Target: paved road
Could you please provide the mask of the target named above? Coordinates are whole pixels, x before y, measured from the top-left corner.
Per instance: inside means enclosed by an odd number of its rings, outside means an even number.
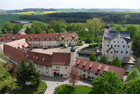
[[[42,76],[42,80],[47,84],[47,89],[44,94],[53,94],[54,89],[58,86],[64,84],[69,84],[68,80],[66,78],[54,77],[50,77]],[[84,80],[80,80],[75,84],[78,85],[83,85],[92,86],[91,82],[92,83],[93,82]]]
[[[85,43],[83,44],[85,45],[79,46],[76,50],[76,52],[80,51],[80,50],[89,46],[89,44]]]

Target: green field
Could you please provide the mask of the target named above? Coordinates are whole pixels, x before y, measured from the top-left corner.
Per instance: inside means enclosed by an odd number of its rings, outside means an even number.
[[[39,15],[48,14],[55,13],[59,13],[59,11],[29,11],[27,12],[22,12],[12,13],[10,14],[14,14],[27,15]]]
[[[93,91],[93,89],[91,87],[80,85],[72,87],[73,86],[64,85],[60,85],[62,86],[58,86],[56,90],[56,93],[54,94],[94,94]]]
[[[8,14],[10,15],[0,15],[0,26],[2,26],[5,22],[9,22],[15,20],[20,20],[19,17],[21,15],[14,15]]]

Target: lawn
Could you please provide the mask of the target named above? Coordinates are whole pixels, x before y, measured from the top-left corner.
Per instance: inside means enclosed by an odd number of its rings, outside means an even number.
[[[56,93],[54,94],[93,94],[93,89],[90,87],[82,85],[74,86],[74,87],[66,85],[60,85],[62,86],[58,86],[56,89]]]
[[[44,83],[46,82],[42,82],[42,80],[39,86],[40,87],[34,88],[35,87],[30,87],[19,90],[15,90],[10,93],[11,94],[44,94],[45,91],[47,87],[48,86]]]

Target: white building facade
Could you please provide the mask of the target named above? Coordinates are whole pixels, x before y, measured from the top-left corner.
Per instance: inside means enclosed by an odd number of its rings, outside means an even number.
[[[131,56],[132,40],[130,37],[129,31],[115,31],[117,30],[113,31],[109,31],[109,27],[107,26],[106,25],[104,32],[102,42],[102,55],[104,55],[105,54],[108,58],[109,62],[113,62],[112,61],[116,56],[123,62],[128,62]]]

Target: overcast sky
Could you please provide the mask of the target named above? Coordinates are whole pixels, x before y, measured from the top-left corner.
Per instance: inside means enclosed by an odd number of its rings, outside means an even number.
[[[0,0],[0,9],[15,9],[32,8],[129,8],[140,9],[140,0]]]

